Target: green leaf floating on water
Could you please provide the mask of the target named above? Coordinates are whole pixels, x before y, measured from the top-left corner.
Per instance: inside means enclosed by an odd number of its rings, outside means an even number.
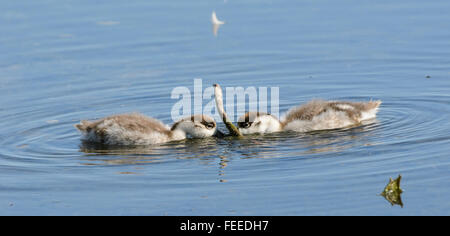
[[[383,192],[381,194],[386,200],[390,202],[392,206],[396,205],[400,205],[403,209],[403,203],[401,197],[401,193],[402,195],[403,191],[400,187],[400,184],[402,177],[400,174],[397,179],[393,180],[391,177],[388,184],[385,188]]]
[[[232,136],[241,137],[242,137],[242,135],[239,130],[233,124],[228,118],[226,113],[224,109],[223,102],[223,94],[220,85],[216,84],[214,84],[215,92],[215,98],[217,110],[226,126]]]

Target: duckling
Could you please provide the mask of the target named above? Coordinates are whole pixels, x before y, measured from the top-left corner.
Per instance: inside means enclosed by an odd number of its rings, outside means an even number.
[[[164,143],[172,141],[181,140],[188,138],[204,138],[222,134],[217,129],[216,123],[214,119],[205,115],[196,115],[182,119],[174,124],[170,128],[158,120],[143,115],[138,113],[125,114],[109,116],[96,121],[82,121],[74,126],[83,134],[84,140],[94,142],[110,145],[148,145]]]
[[[267,133],[286,131],[306,132],[320,130],[337,129],[359,124],[363,121],[375,118],[382,101],[358,102],[333,101],[313,100],[306,104],[292,109],[288,111],[283,121],[279,121],[276,117],[266,113],[250,112],[239,118],[238,123],[239,130],[242,134]]]

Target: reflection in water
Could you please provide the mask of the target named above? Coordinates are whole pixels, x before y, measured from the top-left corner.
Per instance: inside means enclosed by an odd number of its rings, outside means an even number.
[[[228,161],[229,162],[228,158],[224,156],[220,156],[219,171],[219,182],[228,182],[226,181],[228,180],[224,179],[225,175],[225,169],[228,165]]]
[[[341,129],[317,131],[307,133],[287,132],[263,135],[252,135],[246,136],[239,141],[241,155],[245,158],[265,158],[282,157],[286,154],[291,157],[293,151],[298,157],[305,156],[309,154],[314,154],[334,152],[338,152],[358,146],[371,146],[375,144],[370,138],[374,136],[378,123],[375,119],[370,123],[366,123],[360,126]],[[284,147],[281,151],[279,147]]]
[[[401,197],[401,193],[402,195],[403,191],[400,187],[400,182],[402,178],[402,177],[400,174],[399,177],[393,181],[391,177],[390,180],[388,184],[385,188],[383,192],[381,194],[386,200],[390,202],[392,206],[396,205],[400,205],[403,209],[403,203]]]
[[[121,146],[110,146],[99,144],[93,143],[83,142],[80,147],[80,151],[85,153],[87,158],[81,160],[85,161],[89,161],[81,163],[83,165],[121,165],[136,164],[149,163],[160,162],[160,158],[159,158],[162,153],[158,151],[157,147],[154,148],[142,146],[125,147]]]
[[[370,137],[374,135],[378,122],[374,122],[360,126],[342,129],[323,131],[317,131],[308,133],[286,132],[262,135],[250,135],[239,138],[228,136],[220,139],[214,137],[202,139],[190,139],[158,145],[146,146],[113,146],[87,142],[83,142],[80,147],[80,151],[85,153],[87,158],[83,159],[82,165],[129,165],[158,163],[179,160],[197,160],[201,165],[218,166],[218,175],[219,182],[227,182],[226,177],[226,169],[232,162],[234,158],[245,159],[260,159],[294,157],[299,158],[306,157],[311,154],[340,152],[358,146],[367,146],[372,145]],[[238,156],[234,155],[239,152]]]
[[[223,25],[217,24],[213,24],[212,27],[213,34],[216,38],[218,36],[218,32],[219,28]]]
[[[307,133],[286,132],[262,135],[249,135],[238,139],[229,136],[222,139],[215,138],[197,139],[190,139],[158,145],[146,146],[115,146],[86,142],[81,142],[80,151],[85,153],[87,158],[82,161],[89,161],[82,165],[122,165],[164,162],[173,160],[194,159],[199,160],[200,164],[209,165],[219,162],[219,174],[221,182],[225,182],[224,178],[225,174],[225,169],[233,159],[233,153],[239,153],[241,159],[264,158],[262,159],[274,158],[292,157],[293,153],[298,157],[321,153],[342,151],[357,146],[367,146],[371,145],[369,137],[374,135],[372,131],[376,128],[376,122],[352,128],[324,131],[318,131]]]
[[[308,133],[304,136],[303,141],[303,145],[306,150],[303,154],[315,154],[327,152],[337,152],[352,148],[352,147],[364,145],[365,146],[370,146],[374,144],[367,141],[368,137],[372,136],[377,124],[377,120],[372,120],[369,122],[367,122],[360,126],[351,127],[342,129],[331,130],[325,131],[316,131]]]
[[[85,153],[88,158],[84,159],[91,162],[83,165],[103,165],[108,164],[119,165],[161,162],[170,160],[171,156],[177,159],[188,159],[209,157],[214,155],[217,141],[216,138],[206,138],[204,139],[191,139],[167,143],[158,145],[144,146],[125,146],[107,145],[83,141],[80,146],[80,151]]]
[[[219,169],[218,174],[219,178],[219,182],[226,182],[224,169],[228,166],[229,158],[225,155],[221,154],[217,147],[218,138],[207,138],[203,139],[191,139],[158,145],[146,146],[114,146],[88,142],[81,142],[80,151],[85,153],[88,158],[83,160],[88,163],[81,163],[84,165],[119,165],[142,164],[158,163],[176,159],[195,159],[199,160],[201,164],[209,165],[210,164],[219,158]],[[121,174],[130,172],[120,172]]]

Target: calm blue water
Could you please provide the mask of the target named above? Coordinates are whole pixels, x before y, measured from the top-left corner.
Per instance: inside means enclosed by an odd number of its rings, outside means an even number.
[[[0,215],[448,215],[450,211],[450,40],[450,1],[443,1],[296,1],[235,0],[197,1],[67,1],[46,0],[42,1],[0,1]],[[231,138],[223,139],[190,140],[153,147],[120,148],[83,145],[73,125],[83,119],[94,119],[113,114],[138,111],[171,124],[170,110],[177,101],[170,98],[172,89],[178,86],[193,87],[193,78],[202,78],[204,88],[216,82],[224,86],[280,87],[280,112],[315,98],[353,100],[380,99],[384,101],[376,123],[356,128],[305,134],[294,133],[249,137],[239,140]],[[402,187],[404,207],[393,206],[379,195],[392,176],[403,175]],[[226,24],[220,27],[216,38],[209,19],[213,9]]]

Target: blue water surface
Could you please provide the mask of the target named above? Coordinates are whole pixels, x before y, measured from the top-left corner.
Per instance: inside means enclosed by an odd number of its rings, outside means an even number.
[[[293,1],[248,0],[150,1],[97,1],[44,0],[40,1],[0,1],[0,215],[448,215],[450,211],[450,37],[450,2],[442,0],[430,1],[305,0]],[[83,144],[73,125],[83,119],[96,119],[107,115],[137,111],[172,124],[171,109],[177,100],[171,99],[171,91],[178,86],[193,88],[194,78],[202,78],[204,88],[218,82],[224,87],[279,87],[280,112],[315,98],[363,101],[380,98],[383,102],[376,122],[361,127],[303,134],[289,133],[223,139],[188,140],[151,147],[118,148]],[[402,185],[404,206],[392,205],[379,195],[390,179],[403,175]],[[214,35],[210,20],[212,11],[216,11],[219,18],[227,23]]]

